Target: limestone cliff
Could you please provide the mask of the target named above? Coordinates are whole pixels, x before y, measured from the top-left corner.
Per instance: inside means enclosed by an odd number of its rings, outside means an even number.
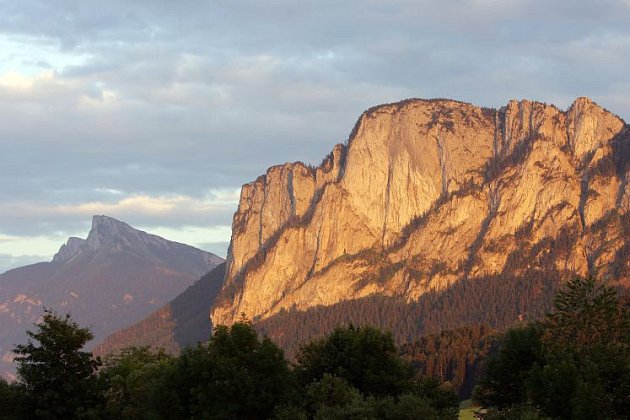
[[[552,268],[564,274],[593,275],[627,284],[629,278],[630,228],[630,129],[621,119],[586,98],[580,98],[566,111],[536,101],[512,101],[500,110],[490,109],[450,100],[411,100],[375,107],[361,115],[346,145],[337,145],[317,168],[295,163],[272,167],[253,183],[243,186],[238,210],[235,215],[224,288],[217,299],[212,314],[214,324],[232,323],[241,314],[262,320],[285,308],[303,309],[376,294],[417,299],[426,291],[445,288],[457,281],[471,281],[484,275],[518,275],[528,270]]]

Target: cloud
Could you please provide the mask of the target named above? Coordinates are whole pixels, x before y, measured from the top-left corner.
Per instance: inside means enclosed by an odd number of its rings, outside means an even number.
[[[220,190],[210,191],[202,198],[179,195],[161,196],[139,195],[127,195],[120,197],[124,193],[114,190],[113,192],[105,191],[111,200],[93,201],[71,204],[52,204],[44,202],[11,202],[0,207],[0,231],[14,236],[0,236],[0,242],[13,240],[20,233],[26,232],[33,235],[49,228],[48,224],[58,226],[57,231],[69,233],[75,232],[91,221],[91,215],[104,214],[133,224],[147,226],[204,226],[209,228],[213,226],[229,226],[238,201],[238,190]],[[42,222],[34,225],[29,229],[25,229],[21,226],[30,221],[37,220]]]
[[[300,2],[284,0],[217,2],[186,0],[182,2],[127,1],[117,0],[90,4],[67,0],[48,2],[27,0],[5,3],[0,18],[0,164],[0,235],[36,238],[84,232],[92,213],[105,213],[137,225],[180,229],[185,226],[229,226],[236,202],[219,203],[207,191],[235,191],[274,164],[297,160],[318,164],[336,142],[344,142],[361,112],[374,105],[410,97],[451,97],[487,106],[503,106],[510,98],[532,98],[567,107],[576,96],[587,95],[628,120],[630,116],[629,88],[630,48],[630,8],[626,1],[461,0],[449,1],[381,0]]]

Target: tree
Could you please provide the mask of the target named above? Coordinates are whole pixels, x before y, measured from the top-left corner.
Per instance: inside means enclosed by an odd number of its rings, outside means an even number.
[[[382,332],[374,327],[357,327],[337,327],[328,337],[313,342],[303,347],[299,353],[297,359],[296,373],[301,383],[305,386],[312,382],[321,380],[326,373],[343,379],[362,393],[367,395],[384,396],[397,396],[409,389],[412,383],[413,373],[409,365],[400,359],[391,334]]]
[[[409,364],[400,358],[390,333],[386,333],[372,327],[349,327],[337,327],[329,336],[311,343],[301,349],[295,371],[300,382],[306,389],[306,408],[314,418],[378,418],[395,419],[418,418],[457,418],[458,399],[452,388],[441,386],[437,380],[415,376]]]
[[[94,360],[89,352],[82,351],[83,346],[94,337],[89,329],[80,327],[70,319],[70,315],[60,316],[50,309],[45,309],[41,322],[37,324],[35,332],[27,331],[29,338],[26,345],[17,345],[14,350],[16,357],[18,378],[27,398],[29,407],[32,411],[32,416],[38,418],[77,418],[94,416],[98,400],[96,389],[95,372],[101,360]]]
[[[175,359],[161,350],[153,353],[148,347],[132,348],[125,349],[118,354],[108,357],[104,363],[104,368],[98,373],[99,387],[103,392],[105,397],[104,415],[108,418],[140,419],[160,415],[159,407],[167,403],[174,408],[178,406],[177,401],[168,398],[162,390],[163,377]]]
[[[615,290],[591,278],[583,279],[577,278],[568,283],[565,289],[557,294],[553,311],[543,323],[544,329],[542,340],[545,357],[544,363],[532,370],[528,384],[532,401],[546,414],[553,417],[593,418],[620,417],[630,412],[630,314],[627,306],[620,301]]]
[[[536,407],[544,415],[556,418],[578,419],[625,418],[630,409],[630,317],[628,306],[619,301],[616,291],[592,279],[577,278],[569,282],[556,297],[553,311],[541,323],[508,332],[498,355],[488,361],[484,376],[475,392],[475,398],[484,405],[513,411],[515,407]]]
[[[308,410],[314,419],[390,419],[394,420],[413,419],[444,419],[457,418],[457,412],[441,413],[439,409],[435,407],[434,401],[426,397],[409,393],[403,394],[396,398],[389,396],[383,396],[379,397],[362,395],[357,389],[348,384],[345,380],[325,373],[321,380],[312,383],[307,387],[306,394]],[[308,417],[303,413],[302,418]],[[455,400],[455,408],[457,405],[457,400]]]
[[[541,337],[542,331],[539,325],[531,324],[508,330],[503,339],[499,351],[487,360],[484,373],[473,393],[474,399],[484,406],[491,407],[505,408],[523,402],[527,400],[527,381],[530,371],[534,365],[543,362],[543,357]]]
[[[22,388],[17,383],[8,383],[2,378],[0,378],[0,417],[4,420],[16,420],[26,418],[28,418],[28,413],[24,411],[27,405],[24,400],[25,395]]]
[[[282,350],[267,338],[260,339],[249,321],[240,321],[230,327],[217,326],[206,347],[201,345],[194,348],[185,349],[164,375],[163,380],[164,385],[157,395],[172,392],[177,394],[177,404],[181,409],[177,414],[172,411],[174,404],[168,404],[160,413],[163,418],[181,418],[228,419],[269,418],[275,407],[282,405],[290,405],[292,396],[297,388]],[[166,395],[165,399],[174,399],[173,395]]]

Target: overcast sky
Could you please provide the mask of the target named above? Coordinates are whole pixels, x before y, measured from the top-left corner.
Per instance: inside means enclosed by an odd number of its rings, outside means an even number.
[[[164,237],[195,245],[224,256],[241,185],[256,178],[272,165],[297,160],[318,164],[336,142],[344,142],[361,112],[374,105],[412,97],[448,97],[497,108],[513,98],[531,98],[567,108],[576,96],[588,96],[626,120],[630,120],[630,0],[452,0],[424,1],[398,0],[239,1],[147,0],[70,1],[0,0],[0,270],[50,258],[68,236],[87,236],[92,214],[105,214]]]

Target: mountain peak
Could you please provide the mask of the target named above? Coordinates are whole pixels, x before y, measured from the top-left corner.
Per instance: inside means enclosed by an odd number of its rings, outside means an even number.
[[[92,227],[87,239],[87,247],[91,250],[96,250],[103,247],[126,243],[132,243],[141,240],[142,236],[147,235],[146,233],[135,229],[126,223],[104,215],[94,215],[92,221]]]
[[[116,244],[118,238],[122,237],[125,233],[134,232],[135,229],[123,222],[104,215],[94,215],[92,219],[92,225],[87,239],[75,237],[69,237],[66,243],[62,245],[57,253],[53,257],[53,262],[66,262],[84,250],[96,250],[104,246]]]
[[[109,228],[113,227],[134,229],[126,223],[105,215],[94,215],[92,218],[92,229],[98,229],[104,227]]]
[[[567,112],[568,141],[574,151],[574,154],[581,160],[587,159],[596,149],[609,142],[623,129],[625,123],[621,118],[602,107],[588,97],[579,97],[573,103]]]

